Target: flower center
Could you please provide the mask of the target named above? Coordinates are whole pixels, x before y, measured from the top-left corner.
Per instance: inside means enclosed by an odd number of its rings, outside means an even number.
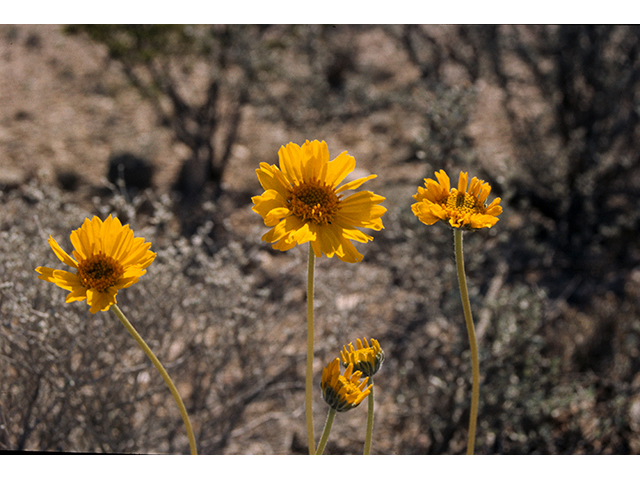
[[[310,220],[319,225],[324,225],[330,223],[339,206],[340,199],[332,187],[325,184],[321,184],[315,179],[310,181],[294,186],[288,199],[289,207],[293,214],[305,220]]]
[[[360,392],[358,386],[345,377],[340,375],[337,381],[337,390],[340,391],[342,386],[345,390],[342,390],[342,399],[344,399],[351,395],[355,393],[359,394]]]
[[[371,358],[375,358],[375,353],[373,349],[371,348],[365,348],[363,349],[359,349],[354,352],[355,353],[354,357],[356,361],[356,363],[359,362],[369,362]]]
[[[102,292],[115,284],[124,271],[124,269],[117,260],[100,253],[78,263],[78,275],[84,287],[96,289],[98,291]]]
[[[482,213],[482,207],[478,205],[474,196],[468,193],[464,193],[454,190],[453,190],[446,199],[445,203],[447,208],[451,209],[463,214],[470,213]]]

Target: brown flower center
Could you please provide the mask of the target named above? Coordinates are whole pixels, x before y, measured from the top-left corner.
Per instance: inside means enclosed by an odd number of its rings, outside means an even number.
[[[93,288],[101,292],[114,285],[123,273],[124,269],[117,260],[100,253],[78,263],[78,275],[84,287],[89,288]]]
[[[332,187],[325,184],[320,184],[316,179],[293,187],[287,200],[291,211],[295,215],[305,220],[310,220],[316,224],[323,225],[330,223],[338,208],[340,199]]]
[[[478,213],[482,213],[482,206],[477,204],[477,199],[472,195],[468,193],[464,193],[454,190],[453,190],[446,199],[445,203],[447,208],[457,211],[462,214],[471,213],[473,214]]]

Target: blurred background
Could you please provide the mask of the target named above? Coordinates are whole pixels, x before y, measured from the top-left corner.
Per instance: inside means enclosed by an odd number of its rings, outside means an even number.
[[[640,454],[640,208],[640,28],[632,26],[463,26],[293,26],[289,25],[195,26],[11,26],[0,27],[0,448],[12,450],[189,453],[182,419],[162,379],[110,311],[91,315],[85,303],[64,304],[65,291],[37,279],[36,266],[63,268],[46,243],[49,234],[70,252],[69,234],[88,216],[115,214],[148,241],[159,255],[138,284],[118,294],[118,304],[164,364],[179,388],[193,423],[200,454],[296,454],[307,452],[304,407],[306,246],[282,253],[259,240],[268,229],[251,209],[251,196],[262,193],[254,171],[261,162],[276,163],[280,145],[318,139],[327,141],[332,159],[346,149],[358,162],[354,176],[379,175],[365,187],[386,197],[385,230],[371,233],[376,240],[358,247],[365,259],[356,266],[324,257],[316,263],[315,424],[318,439],[328,410],[319,393],[321,370],[348,343],[364,337],[378,339],[387,357],[377,377],[373,454],[459,454],[465,452],[471,388],[470,356],[455,273],[452,233],[446,225],[423,226],[409,210],[418,186],[442,167],[455,179],[460,169],[489,182],[505,209],[496,227],[465,234],[465,261],[481,356],[481,393],[476,452],[483,454]],[[365,437],[365,405],[336,417],[326,454],[360,454]]]

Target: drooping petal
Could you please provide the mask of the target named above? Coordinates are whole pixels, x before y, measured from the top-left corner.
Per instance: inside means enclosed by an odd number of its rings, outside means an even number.
[[[66,303],[71,303],[77,301],[82,301],[86,300],[87,296],[86,297],[87,289],[84,287],[80,286],[72,290],[71,291],[67,296],[65,300]]]
[[[62,249],[52,236],[49,236],[48,242],[58,259],[70,267],[77,268],[77,262]]]
[[[252,197],[252,201],[255,205],[251,209],[263,217],[265,225],[270,227],[275,225],[283,218],[289,215],[290,211],[285,200],[277,190],[268,190],[259,196]]]
[[[274,190],[278,192],[281,196],[286,197],[288,188],[291,186],[278,167],[274,165],[269,165],[263,162],[264,163],[260,163],[260,168],[256,170],[259,181],[265,191]]]
[[[97,291],[94,289],[88,289],[86,297],[87,303],[90,307],[90,313],[94,314],[100,311],[104,311],[108,310],[110,306],[117,303],[115,298],[118,291],[114,288],[110,288],[105,291],[101,292]]]
[[[34,270],[41,275],[38,276],[39,279],[53,283],[55,283],[54,280],[54,274],[55,270],[53,268],[47,267],[38,267]]]
[[[440,206],[436,204],[430,204],[422,202],[420,203],[416,203],[411,206],[413,212],[421,221],[427,225],[432,225],[439,221],[439,220],[443,220],[444,214],[442,208],[436,209]]]
[[[289,245],[294,246],[299,243],[303,243],[315,239],[315,234],[311,231],[310,224],[303,221],[297,217],[293,216],[289,216],[281,221],[262,237],[262,240],[271,243],[286,239],[285,242],[289,250]]]

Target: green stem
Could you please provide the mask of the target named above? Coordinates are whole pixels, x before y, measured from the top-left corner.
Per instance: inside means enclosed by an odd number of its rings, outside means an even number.
[[[371,390],[368,396],[368,410],[367,423],[366,436],[364,450],[364,455],[369,455],[370,453],[372,441],[373,422],[374,416],[374,394],[373,379],[370,375],[367,385],[371,385]]]
[[[307,290],[307,350],[306,373],[305,401],[309,454],[312,455],[315,453],[315,447],[312,404],[313,378],[314,342],[314,316],[313,307],[314,285],[314,277],[315,257],[310,242],[309,245],[308,267]]]
[[[195,439],[189,418],[186,409],[180,396],[170,377],[160,362],[152,351],[131,324],[123,313],[115,303],[110,308],[122,323],[127,330],[146,354],[160,374],[169,388],[178,407],[187,431],[191,454],[197,455]]]
[[[462,230],[457,227],[454,231],[454,237],[456,264],[462,304],[469,338],[472,363],[472,396],[468,437],[467,455],[473,455],[474,451],[479,399],[479,359],[477,343],[468,292],[464,267],[464,262],[462,240]]]
[[[333,408],[330,408],[327,417],[325,424],[324,430],[317,450],[315,455],[322,455],[328,439],[337,410]]]

